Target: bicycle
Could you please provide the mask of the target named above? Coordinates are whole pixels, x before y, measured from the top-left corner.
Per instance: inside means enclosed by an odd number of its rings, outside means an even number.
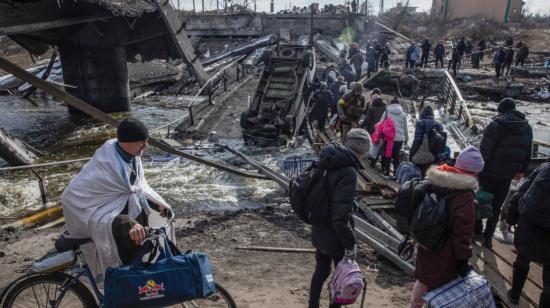
[[[93,277],[90,269],[83,257],[80,246],[91,241],[91,239],[77,239],[65,247],[66,251],[74,251],[74,256],[72,262],[46,272],[31,273],[21,277],[13,282],[10,286],[6,288],[0,296],[0,301],[2,308],[23,307],[27,308],[38,307],[55,308],[74,307],[95,308],[103,306],[104,297]],[[220,285],[216,283],[216,292],[207,298],[183,302],[169,307],[223,307],[236,308],[236,304],[227,290]],[[153,240],[162,236],[166,236],[166,229],[172,222],[174,218],[173,211],[168,211],[168,223],[162,228],[148,228],[148,235],[147,240]],[[87,277],[89,287],[81,280]]]

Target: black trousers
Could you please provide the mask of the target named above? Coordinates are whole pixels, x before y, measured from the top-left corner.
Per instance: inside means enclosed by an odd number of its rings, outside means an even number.
[[[500,63],[495,63],[496,78],[499,78],[501,75],[501,68],[502,64]]]
[[[502,68],[502,75],[504,75],[504,72],[506,68],[506,75],[510,75],[509,74],[511,67],[512,63],[504,63],[504,64]]]
[[[416,64],[416,60],[410,60],[410,66],[411,68],[415,68]]]
[[[442,64],[441,65],[441,68],[445,67],[444,66],[443,61],[443,57],[436,57],[435,61],[435,65],[436,69],[438,67],[438,63]]]
[[[138,245],[130,238],[129,233],[130,229],[136,224],[138,223],[144,226],[148,226],[148,220],[146,215],[142,212],[135,220],[128,217],[128,215],[119,215],[115,217],[112,223],[112,232],[117,248],[118,253],[123,265],[127,265],[132,262],[135,257],[141,249],[141,245]]]
[[[361,76],[361,67],[355,67],[356,73],[356,81],[360,80]]]
[[[382,171],[385,172],[389,173],[390,169],[390,159],[392,162],[394,175],[400,162],[399,161],[400,151],[403,144],[403,141],[394,141],[392,151],[392,156],[391,158],[385,157],[385,155],[382,156]],[[385,149],[382,151],[385,152]]]
[[[479,176],[479,181],[480,187],[484,190],[494,194],[494,198],[492,203],[493,217],[487,219],[485,230],[483,233],[483,238],[489,239],[493,237],[497,224],[500,218],[500,214],[503,203],[508,193],[511,183],[511,179],[503,179],[484,176]],[[482,225],[481,220],[477,220],[475,229],[477,234],[482,234]]]
[[[329,276],[331,271],[331,263],[333,263],[335,268],[339,262],[343,259],[343,256],[337,257],[333,257],[326,255],[317,249],[316,251],[315,257],[316,261],[316,266],[311,282],[310,286],[309,303],[309,308],[318,308],[320,304],[320,297],[324,283]],[[341,307],[341,305],[331,304],[328,308],[337,308]]]
[[[530,260],[524,256],[518,253],[515,261],[513,265],[513,274],[511,295],[516,298],[520,298],[522,290],[527,279],[530,267]],[[542,293],[539,300],[539,307],[544,308],[550,308],[550,265],[543,265],[543,274],[542,272],[543,288]]]
[[[424,53],[421,58],[421,65],[422,67],[426,67],[428,66],[429,54],[424,55]]]
[[[525,58],[521,57],[523,58],[517,58],[515,66],[519,66],[517,65],[521,64],[521,66],[524,66]]]

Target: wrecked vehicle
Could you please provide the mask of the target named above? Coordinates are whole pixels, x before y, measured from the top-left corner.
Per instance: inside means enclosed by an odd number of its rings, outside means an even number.
[[[248,109],[241,114],[240,124],[242,129],[243,138],[246,144],[264,146],[286,144],[287,140],[295,133],[296,127],[297,119],[303,119],[305,107],[304,102],[305,91],[313,79],[315,68],[315,54],[313,48],[307,46],[291,45],[278,45],[268,50],[264,56],[264,68],[254,95],[249,104]]]

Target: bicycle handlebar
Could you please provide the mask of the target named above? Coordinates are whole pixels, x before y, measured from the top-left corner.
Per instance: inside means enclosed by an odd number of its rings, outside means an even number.
[[[159,236],[163,236],[166,235],[166,230],[172,223],[175,217],[175,216],[174,212],[170,209],[166,209],[166,213],[167,221],[166,225],[162,227],[147,227],[146,230],[147,239],[153,240],[159,237]]]

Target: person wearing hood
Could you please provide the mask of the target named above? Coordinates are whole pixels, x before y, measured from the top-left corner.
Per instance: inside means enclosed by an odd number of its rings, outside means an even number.
[[[347,84],[344,77],[344,76],[339,75],[341,76],[338,76],[337,81],[333,83],[330,87],[332,94],[333,101],[332,101],[330,106],[331,112],[331,114],[337,114],[337,110],[336,106],[338,101],[343,94],[340,93],[340,89],[343,85],[345,88]]]
[[[359,128],[359,121],[363,112],[366,103],[366,99],[363,94],[363,85],[357,82],[353,84],[351,91],[350,91],[343,95],[339,100],[337,104],[337,108],[339,116],[341,128],[341,135],[342,141],[345,141],[348,132],[353,128]]]
[[[466,277],[470,270],[468,261],[472,256],[472,240],[475,222],[475,200],[473,191],[478,190],[478,182],[476,175],[484,168],[484,161],[480,152],[474,146],[469,146],[459,153],[454,166],[443,165],[430,167],[425,177],[428,183],[420,185],[431,185],[427,193],[433,193],[439,198],[447,197],[445,204],[448,212],[448,223],[449,237],[441,249],[437,250],[428,250],[419,245],[417,251],[415,271],[414,275],[416,279],[411,298],[410,308],[418,308],[423,307],[425,303],[422,297],[427,291],[438,287],[458,277]],[[412,202],[422,202],[413,200]]]
[[[357,169],[361,168],[360,162],[369,150],[371,143],[370,135],[364,129],[351,129],[348,134],[344,145],[334,142],[324,147],[320,155],[320,166],[327,169],[326,180],[326,186],[330,194],[331,218],[331,224],[326,226],[312,226],[311,235],[311,241],[316,250],[315,256],[316,262],[316,267],[311,281],[308,308],[319,308],[320,297],[324,283],[331,273],[331,262],[336,266],[343,258],[356,259],[356,239],[354,234],[353,205],[357,181]],[[328,307],[341,307],[333,304]]]
[[[449,61],[448,70],[451,70],[452,67],[453,71],[453,77],[456,77],[456,75],[459,65],[461,57],[459,52],[458,49],[459,48],[453,47],[452,52],[451,60]]]
[[[527,58],[529,54],[529,47],[526,45],[528,44],[522,44],[522,45],[519,49],[517,55],[515,67],[519,66],[520,63],[522,67],[523,66],[524,66],[525,61]]]
[[[421,47],[422,51],[421,62],[421,67],[428,67],[428,65],[429,55],[431,50],[432,44],[431,44],[429,39],[427,37],[422,44]]]
[[[366,57],[367,65],[368,63],[367,72],[368,73],[367,77],[370,78],[372,71],[373,73],[376,69],[376,63],[378,58],[378,54],[375,49],[371,46],[369,46],[367,50]]]
[[[419,148],[422,142],[424,135],[429,133],[430,131],[435,130],[441,134],[445,139],[444,144],[446,144],[447,135],[443,128],[442,124],[435,120],[433,109],[429,106],[427,106],[422,109],[420,116],[420,120],[416,121],[414,137],[409,153],[409,157],[411,160]],[[436,159],[433,163],[438,163],[444,160],[446,154],[442,153],[432,153]],[[424,165],[418,167],[424,172],[430,164]]]
[[[359,80],[361,77],[361,71],[364,60],[364,58],[361,52],[359,51],[350,58],[350,62],[353,66],[355,70],[356,74],[355,76],[355,80]]]
[[[421,54],[421,50],[419,46],[415,43],[413,43],[413,47],[414,47],[410,55],[410,64],[411,68],[414,68],[418,59],[419,59]]]
[[[381,120],[382,116],[386,110],[386,105],[385,101],[381,98],[379,94],[373,94],[371,101],[366,107],[364,111],[365,117],[362,123],[362,127],[366,130],[371,134],[373,134],[375,129],[375,125]]]
[[[500,74],[504,75],[505,74],[504,72],[506,69],[506,75],[508,76],[510,72],[511,66],[513,62],[514,56],[514,50],[510,47],[506,49],[505,53],[504,62],[502,68],[502,73]]]
[[[351,83],[355,81],[355,76],[353,73],[352,67],[351,66],[348,61],[344,59],[341,63],[339,70],[339,72],[346,80],[348,84],[348,88],[349,87]]]
[[[539,299],[539,307],[550,307],[550,201],[550,157],[546,162],[537,167],[521,185],[518,191],[513,195],[508,213],[507,222],[511,225],[516,225],[514,236],[514,245],[517,251],[516,259],[513,266],[512,287],[508,292],[508,298],[512,304],[519,304],[521,293],[528,276],[530,263],[535,262],[543,266],[542,278],[543,284],[543,289]]]
[[[434,50],[435,60],[435,68],[437,68],[439,63],[440,63],[442,69],[443,67],[443,60],[445,56],[445,48],[443,42],[444,41],[439,41]]]
[[[509,190],[512,179],[521,179],[528,168],[532,153],[533,131],[524,114],[517,110],[515,101],[511,98],[502,99],[497,107],[498,115],[488,125],[485,130],[480,145],[480,150],[486,162],[485,167],[479,177],[481,187],[494,195],[492,205],[493,217],[487,219],[483,236],[483,243],[485,247],[491,248],[493,235],[500,216],[501,208]],[[481,239],[482,225],[479,220],[476,225],[476,236]]]
[[[389,43],[386,43],[382,50],[381,51],[380,59],[381,65],[384,69],[388,69],[390,65],[389,60],[389,56],[391,53],[391,51]]]
[[[394,98],[388,106],[387,105],[386,111],[382,116],[383,119],[386,115],[393,120],[395,128],[395,134],[391,156],[391,160],[393,165],[394,174],[396,172],[399,165],[399,155],[402,147],[408,143],[408,138],[407,117],[400,104],[396,96]],[[390,158],[384,157],[382,159],[382,170],[384,174],[389,175],[390,163]]]
[[[350,48],[348,52],[348,56],[347,59],[350,60],[351,60],[352,57],[357,54],[361,52],[360,51],[359,47],[357,43],[353,42],[350,46]]]
[[[309,115],[309,118],[314,128],[319,128],[322,132],[324,129],[326,120],[328,113],[328,111],[333,99],[332,97],[332,93],[325,82],[321,82],[320,89],[313,93],[311,103],[313,103],[313,107]]]
[[[505,53],[503,48],[501,47],[500,47],[495,54],[493,61],[494,66],[495,64],[495,71],[497,80],[501,75],[502,70],[502,66],[504,62],[505,58]]]

